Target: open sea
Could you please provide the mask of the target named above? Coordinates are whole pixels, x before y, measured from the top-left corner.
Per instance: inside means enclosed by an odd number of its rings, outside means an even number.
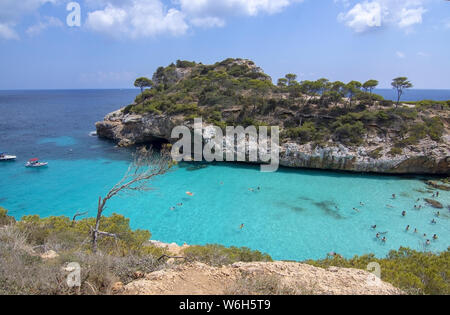
[[[320,171],[283,169],[276,173],[261,173],[258,166],[223,164],[199,165],[182,163],[171,172],[155,180],[152,184],[155,189],[146,193],[122,196],[111,201],[105,214],[118,213],[130,218],[132,227],[151,230],[153,240],[171,243],[205,244],[216,243],[228,246],[244,246],[270,254],[274,259],[293,260],[318,259],[333,251],[348,257],[370,253],[383,257],[391,250],[406,246],[419,250],[444,251],[450,246],[450,192],[441,192],[438,200],[446,206],[436,218],[437,211],[424,203],[423,198],[431,197],[432,193],[423,182],[423,178],[353,174]],[[18,156],[16,162],[0,162],[0,205],[18,219],[25,215],[38,214],[44,217],[61,215],[72,216],[78,211],[88,211],[90,216],[95,216],[98,197],[106,193],[122,176],[131,161],[131,151],[115,147],[113,143],[89,135],[95,128],[95,122],[103,119],[106,114],[132,102],[139,90],[58,90],[54,91],[0,91],[0,150]],[[405,100],[431,99],[450,100],[450,90],[411,90],[406,93]],[[50,163],[47,169],[28,169],[23,166],[27,160],[35,157]],[[374,236],[381,231],[388,240],[383,244]],[[440,238],[426,247],[425,241],[432,238],[435,233]],[[392,90],[385,90],[384,98],[395,98],[387,96]],[[187,196],[186,191],[194,192],[194,197]],[[414,209],[414,205],[423,205],[421,210]],[[411,225],[411,231],[405,232],[406,225]],[[261,187],[257,193],[248,190]],[[403,210],[407,211],[406,218],[401,215]],[[438,224],[430,223],[434,218]],[[241,223],[246,226],[240,231]],[[412,233],[415,227],[419,233]],[[370,229],[376,224],[377,230]],[[394,192],[398,198],[392,199]]]

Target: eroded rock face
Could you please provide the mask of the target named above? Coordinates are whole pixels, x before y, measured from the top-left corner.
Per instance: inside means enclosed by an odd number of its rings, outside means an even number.
[[[196,262],[183,265],[175,266],[171,269],[166,269],[148,274],[142,279],[134,281],[125,286],[121,294],[132,295],[219,295],[236,293],[236,283],[246,277],[271,280],[275,277],[283,288],[291,294],[340,295],[400,295],[405,293],[395,287],[376,278],[371,274],[362,270],[338,268],[334,267],[327,269],[323,269],[300,263],[279,262],[267,263],[260,262],[248,263],[236,263],[230,266],[225,266],[218,268]],[[259,294],[251,290],[255,288],[248,288],[247,294]]]
[[[288,142],[281,145],[280,150],[280,165],[293,168],[310,168],[315,169],[394,174],[423,174],[446,175],[450,174],[450,149],[447,135],[444,136],[444,141],[439,144],[429,139],[424,139],[417,145],[404,148],[402,154],[394,156],[390,154],[393,144],[388,138],[382,139],[375,135],[369,134],[365,140],[366,144],[358,147],[348,147],[339,143],[329,142],[323,146],[315,146],[311,143],[302,145],[294,142]],[[170,116],[149,114],[145,115],[125,114],[120,110],[106,116],[104,121],[96,124],[98,137],[114,140],[121,146],[128,146],[162,140],[172,143],[178,139],[171,139],[172,130],[175,126],[184,125],[193,128],[190,124],[184,121],[183,116]],[[224,145],[226,150],[236,151],[235,147],[231,145],[224,138]],[[210,134],[211,126],[204,126],[205,135]],[[378,150],[376,158],[369,153]],[[206,143],[212,138],[205,137]]]

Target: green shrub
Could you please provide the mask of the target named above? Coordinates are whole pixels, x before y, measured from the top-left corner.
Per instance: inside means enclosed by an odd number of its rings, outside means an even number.
[[[397,251],[391,251],[387,257],[383,259],[374,258],[374,255],[357,256],[351,259],[347,259],[337,256],[323,260],[315,261],[307,261],[307,263],[324,268],[328,268],[332,266],[348,268],[366,269],[369,263],[374,262],[379,263],[381,267],[381,279],[388,282],[410,294],[450,295],[450,249],[439,254],[424,252],[419,252],[406,248],[401,248]]]
[[[380,147],[374,150],[369,153],[369,156],[374,159],[379,159],[382,155],[381,153],[383,149],[384,148]]]
[[[17,224],[18,229],[26,234],[28,242],[35,246],[41,246],[49,243],[56,243],[65,250],[77,248],[82,244],[84,249],[90,250],[90,245],[91,229],[95,224],[95,218],[90,218],[84,219],[73,223],[68,217],[55,217],[41,218],[35,214],[31,216],[24,216]],[[131,254],[136,255],[143,255],[148,254],[153,251],[153,247],[146,244],[151,237],[150,231],[142,230],[131,230],[129,225],[130,221],[121,215],[114,214],[109,217],[102,217],[100,224],[100,230],[106,232],[116,234],[118,239],[107,237],[100,238],[99,245],[99,249],[106,253],[124,256]]]
[[[184,250],[185,257],[189,260],[194,261],[198,261],[215,266],[219,266],[232,264],[236,262],[246,262],[261,261],[268,262],[272,261],[271,257],[258,251],[254,251],[244,247],[242,248],[233,247],[227,248],[221,245],[207,245],[205,246],[191,246]]]
[[[306,122],[300,127],[294,128],[290,128],[286,130],[282,133],[282,138],[287,138],[294,139],[298,140],[301,144],[307,143],[315,139],[315,138],[317,134],[317,130],[314,123],[310,122]]]
[[[400,155],[404,152],[403,151],[402,149],[397,147],[393,147],[389,152],[388,154],[392,156],[395,156]]]
[[[197,103],[191,103],[189,104],[177,104],[173,106],[170,107],[167,111],[167,113],[172,114],[188,114],[197,113],[199,110]]]
[[[15,221],[14,217],[10,216],[8,216],[8,211],[5,209],[1,207],[0,208],[0,227],[6,225],[12,224],[16,222]]]
[[[366,131],[362,122],[358,121],[353,123],[347,123],[343,124],[339,123],[334,123],[332,127],[335,129],[334,134],[337,140],[338,140],[345,144],[356,145],[360,144]]]
[[[177,68],[190,68],[196,66],[196,63],[195,62],[185,61],[177,60],[176,65]]]
[[[379,104],[384,107],[392,107],[394,106],[394,102],[390,100],[383,100],[379,101]]]
[[[438,117],[434,117],[429,119],[425,119],[425,124],[427,129],[427,133],[433,141],[440,141],[444,133],[445,129],[444,125],[440,118]]]

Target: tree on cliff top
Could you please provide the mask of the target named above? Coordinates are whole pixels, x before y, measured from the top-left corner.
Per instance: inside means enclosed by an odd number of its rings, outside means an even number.
[[[372,93],[375,88],[379,85],[379,81],[375,80],[368,80],[368,81],[364,83],[362,87],[365,91],[370,93],[371,101],[372,99]]]
[[[142,93],[145,87],[147,87],[151,88],[153,85],[153,81],[145,77],[141,77],[135,80],[134,86],[140,88]]]
[[[391,84],[393,88],[397,90],[398,98],[396,106],[398,107],[401,97],[403,94],[405,89],[411,88],[414,86],[413,85],[410,81],[409,82],[407,77],[400,77],[393,79],[393,80]]]

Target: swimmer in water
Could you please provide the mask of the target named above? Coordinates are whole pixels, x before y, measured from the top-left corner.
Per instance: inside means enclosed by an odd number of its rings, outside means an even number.
[[[418,233],[417,227],[416,229],[415,227],[414,233]]]
[[[375,229],[377,228],[377,225],[374,225],[370,228]]]
[[[392,194],[392,199],[396,199],[396,194]]]
[[[178,203],[177,206],[181,207],[182,205],[183,207],[183,203]]]
[[[382,241],[384,244],[387,240],[386,237],[383,237]]]
[[[440,213],[439,210],[436,214],[437,217],[440,217]]]
[[[426,243],[427,247],[428,246],[431,244],[430,240],[427,240]]]
[[[431,224],[437,224],[437,222],[434,218],[431,222]]]
[[[378,232],[376,235],[377,240],[378,239],[380,238],[380,234]]]
[[[357,208],[353,208],[354,211],[359,212],[360,212]]]
[[[438,238],[439,237],[435,234],[434,233],[433,240],[437,240]]]
[[[436,195],[436,197],[439,197],[439,192],[437,192]]]
[[[402,214],[403,217],[407,216],[406,215],[406,211],[403,211]]]
[[[406,227],[406,231],[409,231],[410,229],[410,225],[409,225]]]
[[[366,205],[362,202],[360,202],[360,205],[362,206]]]
[[[240,226],[240,230],[241,230],[245,227],[244,224],[241,224]]]
[[[175,207],[171,207],[170,210],[173,211],[175,210]]]

